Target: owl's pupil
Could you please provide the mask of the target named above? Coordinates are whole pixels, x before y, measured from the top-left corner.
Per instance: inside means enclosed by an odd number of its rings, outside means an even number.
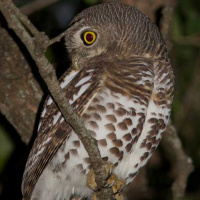
[[[94,39],[92,34],[88,33],[86,36],[86,40],[89,42],[92,42],[93,40]]]

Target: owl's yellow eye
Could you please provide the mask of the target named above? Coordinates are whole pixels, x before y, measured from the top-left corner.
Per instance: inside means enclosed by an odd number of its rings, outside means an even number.
[[[94,43],[96,39],[96,33],[95,33],[91,31],[87,31],[83,33],[83,39],[85,43],[85,44],[90,45]]]

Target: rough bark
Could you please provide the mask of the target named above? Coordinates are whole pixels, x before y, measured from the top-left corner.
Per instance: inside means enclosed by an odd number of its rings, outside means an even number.
[[[30,66],[22,52],[19,48],[16,43],[6,29],[0,27],[0,110],[3,115],[5,115],[6,119],[13,125],[23,141],[28,144],[33,132],[37,113],[39,105],[42,99],[43,93],[38,83],[32,73]]]

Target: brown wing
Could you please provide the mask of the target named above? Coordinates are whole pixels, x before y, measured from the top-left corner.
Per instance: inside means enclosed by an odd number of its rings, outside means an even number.
[[[44,169],[47,165],[52,159],[55,154],[60,147],[65,141],[67,137],[69,137],[72,130],[71,126],[65,121],[56,104],[52,100],[49,96],[45,102],[39,126],[38,135],[35,141],[31,151],[27,162],[25,171],[23,177],[22,188],[22,192],[25,199],[30,199],[33,190],[38,180]],[[65,73],[60,80],[62,88],[66,95],[66,97],[72,105],[78,114],[81,115],[84,107],[94,94],[94,93],[98,92],[100,80],[96,76],[100,73],[93,74],[94,70],[91,68],[87,68],[87,71],[83,70],[78,71],[70,70]]]

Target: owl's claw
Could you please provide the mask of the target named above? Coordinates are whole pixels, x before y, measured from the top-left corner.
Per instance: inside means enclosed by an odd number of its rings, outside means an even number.
[[[97,185],[95,181],[95,177],[94,170],[92,169],[88,172],[87,177],[87,185],[94,191],[98,191],[98,189]]]
[[[118,179],[118,178],[113,172],[107,181],[107,183],[105,187],[112,187],[113,193],[115,194],[120,192],[126,184],[124,180]]]
[[[123,196],[119,193],[126,184],[124,180],[120,180],[113,172],[112,174],[113,168],[113,164],[109,162],[106,163],[105,164],[105,168],[108,175],[108,178],[106,179],[106,183],[102,188],[105,188],[112,187],[113,195],[114,199],[118,200],[122,200],[123,198]],[[88,174],[87,177],[87,183],[90,188],[95,192],[92,196],[91,200],[95,200],[97,199],[96,195],[96,191],[98,191],[102,189],[100,188],[98,188],[96,183],[95,180],[94,170],[92,169],[91,169]]]

